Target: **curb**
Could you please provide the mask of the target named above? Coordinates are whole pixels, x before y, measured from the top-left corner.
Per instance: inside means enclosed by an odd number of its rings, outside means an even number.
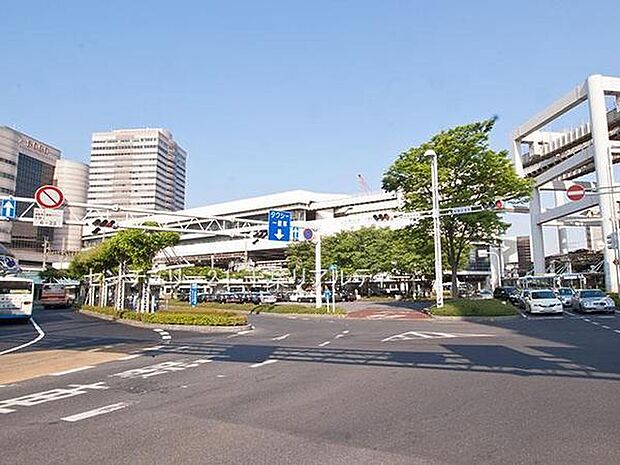
[[[305,317],[318,318],[330,318],[341,319],[346,318],[347,314],[327,314],[305,313],[288,313],[266,312],[260,312],[258,315],[272,316],[281,317],[289,317],[293,316],[297,318]],[[250,314],[247,315],[249,318]],[[255,313],[251,315],[256,315]]]
[[[429,320],[450,321],[470,321],[474,322],[479,321],[509,320],[519,318],[520,316],[519,314],[515,315],[489,316],[436,316],[429,313]]]
[[[208,326],[186,325],[164,324],[145,323],[140,321],[121,319],[111,316],[85,310],[78,310],[78,312],[92,317],[136,327],[148,329],[158,328],[179,331],[188,331],[201,333],[216,334],[220,333],[225,334],[236,333],[242,331],[253,330],[254,326],[250,324],[239,326]]]

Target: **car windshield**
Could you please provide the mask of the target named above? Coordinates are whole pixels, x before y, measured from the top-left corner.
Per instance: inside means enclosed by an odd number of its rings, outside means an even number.
[[[558,291],[559,294],[563,296],[565,296],[572,295],[573,293],[572,289],[568,288],[560,288]]]
[[[604,297],[605,295],[602,291],[598,290],[588,290],[586,291],[581,291],[580,296],[583,298],[597,298]]]
[[[551,291],[535,291],[531,293],[532,300],[533,299],[551,299],[556,297],[554,293]]]

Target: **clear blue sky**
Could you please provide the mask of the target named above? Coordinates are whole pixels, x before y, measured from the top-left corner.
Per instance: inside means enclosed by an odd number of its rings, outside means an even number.
[[[126,127],[167,127],[189,152],[187,205],[191,206],[297,188],[330,192],[359,192],[355,173],[363,173],[373,189],[379,189],[382,173],[402,150],[420,143],[442,128],[496,115],[500,117],[493,140],[495,148],[507,148],[510,130],[593,73],[620,75],[616,20],[617,2],[592,1],[578,7],[562,1],[524,1],[507,4],[495,1],[253,1],[105,1],[99,2],[70,1],[54,2],[3,2],[1,23],[0,124],[10,125],[59,147],[65,157],[88,161],[91,132]]]

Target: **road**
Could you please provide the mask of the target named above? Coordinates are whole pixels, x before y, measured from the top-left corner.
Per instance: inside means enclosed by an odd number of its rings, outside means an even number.
[[[169,331],[170,338],[164,342],[160,332],[101,321],[67,311],[47,311],[35,316],[46,336],[19,355],[30,360],[54,350],[73,358],[78,354],[116,354],[111,360],[96,361],[64,371],[33,376],[0,387],[0,447],[10,464],[129,464],[482,464],[615,464],[620,456],[620,316],[530,317],[477,322],[424,320],[340,319],[259,315],[251,317],[256,329],[238,334],[210,335]],[[0,341],[5,344],[7,331],[30,331],[30,326],[0,326]],[[0,356],[0,374],[6,360],[20,353]]]

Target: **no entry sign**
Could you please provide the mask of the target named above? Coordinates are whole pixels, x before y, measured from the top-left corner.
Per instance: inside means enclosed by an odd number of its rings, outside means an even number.
[[[55,209],[60,207],[63,203],[65,199],[64,195],[61,190],[57,187],[52,185],[47,185],[39,187],[35,193],[35,199],[38,205],[42,208],[51,209]]]
[[[567,197],[572,201],[578,201],[584,198],[585,194],[585,190],[584,187],[578,184],[573,184],[575,185],[570,186],[566,192],[567,193]]]

